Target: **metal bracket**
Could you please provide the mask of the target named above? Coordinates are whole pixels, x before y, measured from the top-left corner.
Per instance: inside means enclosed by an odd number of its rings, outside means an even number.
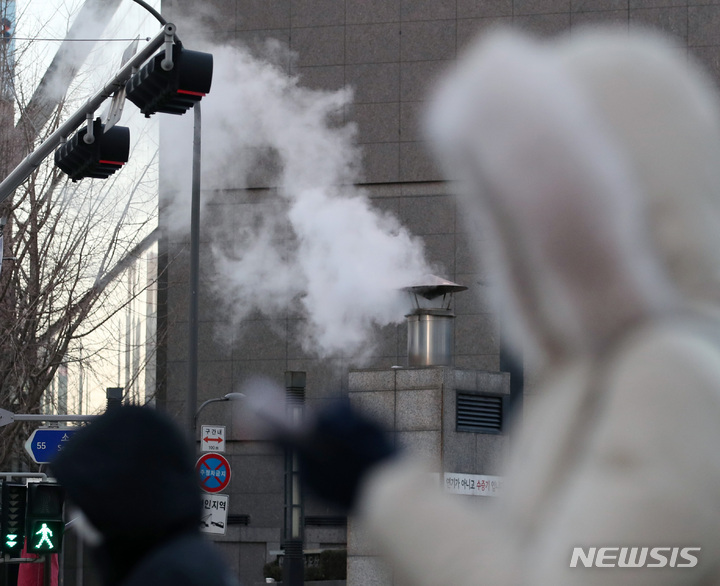
[[[4,409],[0,409],[0,427],[7,425],[15,421],[15,414],[12,412]]]
[[[172,70],[174,66],[172,54],[172,49],[173,49],[175,33],[176,29],[174,24],[168,22],[164,27],[164,44],[165,56],[161,63],[161,67],[164,71],[168,71]]]
[[[29,472],[0,472],[0,478],[39,478],[43,480],[47,480],[47,474],[39,472],[35,473]]]
[[[93,144],[95,140],[93,130],[93,126],[94,112],[90,112],[86,114],[87,126],[87,132],[83,137],[83,141],[87,144]]]

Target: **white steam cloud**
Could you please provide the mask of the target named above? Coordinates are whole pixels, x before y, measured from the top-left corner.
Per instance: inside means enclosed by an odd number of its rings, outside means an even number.
[[[342,122],[352,97],[350,89],[331,92],[308,89],[273,63],[255,58],[244,48],[213,48],[215,69],[211,94],[203,102],[203,188],[217,188],[226,202],[232,190],[254,185],[260,171],[262,185],[272,184],[275,188],[256,197],[260,200],[241,215],[213,217],[214,260],[220,286],[216,289],[231,312],[234,325],[256,309],[272,316],[285,309],[300,313],[307,325],[304,337],[305,350],[321,356],[341,354],[360,360],[371,351],[373,327],[401,322],[410,308],[408,296],[400,289],[420,282],[429,271],[421,244],[391,215],[374,208],[365,191],[355,186],[361,177],[361,153],[355,142],[356,127]],[[187,173],[164,173],[177,178],[175,193],[187,193]],[[186,215],[187,198],[177,197],[174,211]],[[271,47],[274,56],[289,56],[275,45]],[[187,227],[187,221],[176,216],[172,224]]]

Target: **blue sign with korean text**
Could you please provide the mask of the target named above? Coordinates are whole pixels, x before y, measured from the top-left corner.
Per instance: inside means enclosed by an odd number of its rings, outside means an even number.
[[[37,464],[49,463],[53,458],[64,446],[70,439],[77,430],[77,428],[40,428],[35,430],[25,444],[25,449]]]

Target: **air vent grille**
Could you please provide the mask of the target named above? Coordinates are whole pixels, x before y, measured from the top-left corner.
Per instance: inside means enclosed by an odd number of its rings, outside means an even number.
[[[228,520],[227,518],[228,525],[241,525],[246,526],[250,524],[250,515],[246,514],[232,514],[228,516]]]
[[[456,427],[457,431],[463,432],[486,433],[503,433],[503,411],[504,395],[478,394],[457,392]]]

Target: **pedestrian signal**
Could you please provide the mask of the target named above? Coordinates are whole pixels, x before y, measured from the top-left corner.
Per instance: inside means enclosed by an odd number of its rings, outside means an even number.
[[[42,483],[32,483],[28,486],[26,526],[27,552],[32,553],[56,553],[61,550],[65,524],[63,518],[64,488],[56,483]]]
[[[1,536],[0,549],[3,553],[19,555],[22,551],[25,532],[26,486],[22,483],[3,482],[0,503],[0,514]]]

